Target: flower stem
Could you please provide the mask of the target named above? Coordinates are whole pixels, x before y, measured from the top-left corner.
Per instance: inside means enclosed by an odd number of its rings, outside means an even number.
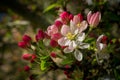
[[[93,28],[91,27],[90,27],[85,37],[85,38],[88,37],[89,33],[91,32]]]

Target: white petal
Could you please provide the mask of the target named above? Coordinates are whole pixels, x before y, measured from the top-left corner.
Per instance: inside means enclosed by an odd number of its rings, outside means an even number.
[[[102,37],[105,35],[100,35],[97,40],[96,42],[96,46],[98,50],[102,50],[103,46],[102,42],[101,44]]]
[[[79,30],[80,33],[86,29],[87,29],[88,23],[87,25],[87,21],[82,21],[80,25]]]
[[[67,47],[64,49],[64,53],[68,53],[73,52],[74,49],[73,48],[69,49],[69,47]]]
[[[71,43],[69,45],[70,50],[72,48],[74,48],[75,49],[77,45],[75,42],[76,41],[71,41]]]
[[[63,38],[58,39],[58,44],[61,46],[65,46],[66,41],[67,41],[65,37],[61,37]]]
[[[80,61],[83,59],[83,55],[82,54],[79,50],[75,50],[74,55],[77,60]]]
[[[97,40],[98,45],[101,41],[102,39],[102,38],[104,35],[100,35]]]
[[[66,40],[66,41],[64,45],[67,46],[69,46],[71,43],[71,41],[67,39]]]
[[[99,50],[104,50],[107,45],[105,44],[100,43],[99,46]]]
[[[70,27],[71,33],[75,33],[74,32],[76,29],[75,23],[71,20],[70,23]]]
[[[66,25],[63,25],[61,29],[61,34],[65,36],[66,36],[67,33],[70,32],[70,27]]]
[[[90,45],[86,43],[80,43],[78,47],[81,49],[85,49],[90,47]]]
[[[77,41],[78,41],[82,42],[85,38],[85,33],[81,33],[77,35]]]

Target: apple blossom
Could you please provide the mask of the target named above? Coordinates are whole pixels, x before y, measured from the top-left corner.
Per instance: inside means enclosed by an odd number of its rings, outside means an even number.
[[[65,53],[69,53],[74,51],[75,50],[74,54],[76,59],[79,61],[83,60],[82,59],[82,53],[76,49],[79,48],[84,49],[89,47],[89,44],[85,43],[82,43],[85,38],[85,33],[81,32],[85,29],[82,28],[78,29],[79,28],[72,25],[68,26],[67,25],[63,25],[61,29],[61,34],[64,36],[62,37],[58,40],[58,44],[61,46],[69,46],[65,48],[64,51]],[[86,27],[86,23],[85,25],[80,26],[82,27]]]
[[[96,43],[97,50],[96,55],[96,57],[99,63],[100,63],[104,60],[102,59],[107,59],[111,56],[107,53],[107,44],[103,43],[102,44],[102,40],[104,36],[104,35],[100,35],[97,40]]]

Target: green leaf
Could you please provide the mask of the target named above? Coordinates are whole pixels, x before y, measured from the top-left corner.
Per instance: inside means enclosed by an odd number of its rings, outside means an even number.
[[[96,39],[92,38],[88,38],[83,42],[90,43],[92,42]]]
[[[46,61],[42,60],[40,66],[40,67],[42,71],[46,70],[47,66],[46,65]]]
[[[40,58],[41,60],[45,60],[49,58],[49,56],[41,56]]]
[[[65,65],[68,64],[66,65],[71,65],[73,62],[73,60],[71,60],[67,58],[68,59],[62,60],[64,61],[60,64]]]
[[[47,12],[56,7],[60,7],[61,5],[57,3],[55,3],[49,6],[45,9],[44,9],[43,13]]]

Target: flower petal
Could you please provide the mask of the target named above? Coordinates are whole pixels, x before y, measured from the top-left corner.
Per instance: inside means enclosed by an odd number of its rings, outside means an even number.
[[[90,47],[91,46],[87,43],[81,43],[77,46],[81,49],[85,49]]]
[[[70,43],[71,45],[71,41],[67,39],[66,38],[65,46],[69,46]]]
[[[98,50],[101,50],[103,48],[103,44],[101,43],[102,38],[104,35],[101,35],[98,38],[96,42],[96,46]],[[100,43],[101,43],[101,44]]]
[[[92,11],[90,11],[87,15],[87,20],[90,25],[90,19],[92,15]]]
[[[65,36],[66,36],[67,33],[70,32],[70,27],[66,25],[63,25],[61,29],[61,34]]]
[[[75,33],[74,32],[76,29],[77,28],[74,22],[71,20],[70,23],[70,27],[71,33]]]
[[[87,21],[82,21],[79,27],[78,26],[79,30],[80,33],[86,29],[87,29],[88,23],[87,25]]]
[[[75,50],[74,55],[77,60],[80,61],[83,59],[83,55],[82,54],[79,50]]]
[[[71,43],[69,45],[70,50],[72,48],[74,48],[75,49],[77,45],[75,42],[76,41],[71,41]]]
[[[104,44],[100,43],[99,46],[99,48],[98,48],[100,51],[104,49],[106,46],[106,44]]]
[[[82,42],[85,38],[85,33],[79,33],[77,36],[77,41],[78,41]]]
[[[58,39],[58,44],[61,46],[65,46],[66,41],[67,41],[65,37],[61,37],[63,38]]]
[[[71,49],[68,47],[67,46],[64,50],[64,53],[68,53],[73,52],[74,48],[71,48]]]

